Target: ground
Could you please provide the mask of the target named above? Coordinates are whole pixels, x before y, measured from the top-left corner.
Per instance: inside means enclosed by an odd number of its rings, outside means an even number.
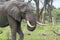
[[[24,22],[22,22],[22,29],[24,33],[24,40],[60,40],[60,36],[55,34],[52,30],[53,30],[58,33],[58,32],[60,28],[60,23],[59,22],[55,24],[57,25],[53,28],[51,24],[51,23],[46,22],[47,25],[46,26],[42,26],[38,25],[37,26],[36,30],[32,32],[30,32],[27,30],[26,23]],[[11,39],[11,32],[9,26],[5,28],[0,28],[0,40],[6,40]],[[18,34],[17,35],[17,40],[19,39]],[[8,36],[9,36],[9,37],[8,38]]]

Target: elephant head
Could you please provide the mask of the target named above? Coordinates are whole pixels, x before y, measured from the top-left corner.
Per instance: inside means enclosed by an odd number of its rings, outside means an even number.
[[[35,30],[36,26],[36,24],[42,25],[43,26],[47,24],[43,24],[37,21],[37,18],[34,14],[32,5],[29,3],[28,4],[24,4],[22,7],[24,8],[19,11],[26,13],[25,14],[25,16],[24,16],[27,22],[27,28],[30,32],[31,31]]]
[[[23,12],[22,17],[26,19],[27,23],[27,29],[30,31],[34,31],[36,27],[36,24],[42,25],[46,25],[44,24],[43,24],[37,21],[37,17],[34,15],[33,8],[30,2],[25,4],[24,3],[21,5],[20,6],[20,10],[22,14]],[[23,14],[24,14],[24,15],[23,16]]]
[[[30,32],[31,31],[35,30],[36,26],[36,19],[32,11],[28,12],[27,12],[26,16],[27,24],[27,28]]]
[[[27,4],[23,9],[23,10],[25,14],[25,18],[27,22],[27,29],[30,31],[34,31],[36,27],[36,18],[33,12],[33,10],[31,4]]]

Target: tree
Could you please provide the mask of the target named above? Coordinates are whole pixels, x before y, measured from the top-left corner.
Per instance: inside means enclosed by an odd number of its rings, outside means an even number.
[[[46,8],[48,12],[49,17],[48,18],[50,23],[52,21],[52,15],[51,15],[51,11],[52,11],[52,3],[53,3],[53,0],[44,0],[44,8],[43,8],[43,12],[42,12],[42,21],[44,24],[45,18],[44,17],[45,17],[45,13],[46,13]],[[47,7],[48,7],[48,8]],[[45,12],[45,13],[44,13]],[[44,17],[43,17],[44,16]]]
[[[52,6],[53,0],[49,0],[51,1],[48,3],[48,13],[49,17],[48,18],[49,22],[52,22],[52,14],[51,16]]]
[[[39,0],[34,0],[36,4],[36,7],[37,19],[39,22],[39,15],[40,17],[39,12]]]
[[[42,23],[45,23],[45,19],[46,7],[46,0],[44,0],[44,5],[42,15]]]

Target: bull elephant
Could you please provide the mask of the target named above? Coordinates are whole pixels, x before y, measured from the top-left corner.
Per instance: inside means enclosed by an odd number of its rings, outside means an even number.
[[[20,40],[23,40],[24,39],[24,35],[21,29],[21,22],[24,18],[26,20],[27,24],[27,29],[30,31],[34,31],[36,27],[36,23],[40,24],[41,25],[45,25],[43,24],[42,24],[36,21],[36,18],[34,14],[33,15],[33,10],[31,5],[30,2],[26,3],[25,2],[11,1],[6,1],[8,2],[1,3],[0,6],[0,27],[5,27],[9,25],[11,29],[12,39],[12,40],[16,40],[16,33],[18,33],[20,37]]]
[[[30,32],[31,31],[35,30],[36,26],[36,19],[33,13],[32,6],[28,3],[21,2],[15,1],[10,1],[6,2],[2,3],[4,4],[0,4],[0,27],[5,27],[9,25],[11,29],[12,39],[12,40],[16,40],[16,33],[18,33],[20,37],[20,40],[23,40],[24,39],[24,35],[21,29],[21,23],[22,19],[25,19],[27,23],[27,28]]]

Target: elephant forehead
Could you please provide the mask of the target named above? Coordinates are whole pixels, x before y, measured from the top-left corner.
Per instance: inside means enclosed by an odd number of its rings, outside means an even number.
[[[30,2],[27,7],[27,10],[33,10],[33,7]]]

